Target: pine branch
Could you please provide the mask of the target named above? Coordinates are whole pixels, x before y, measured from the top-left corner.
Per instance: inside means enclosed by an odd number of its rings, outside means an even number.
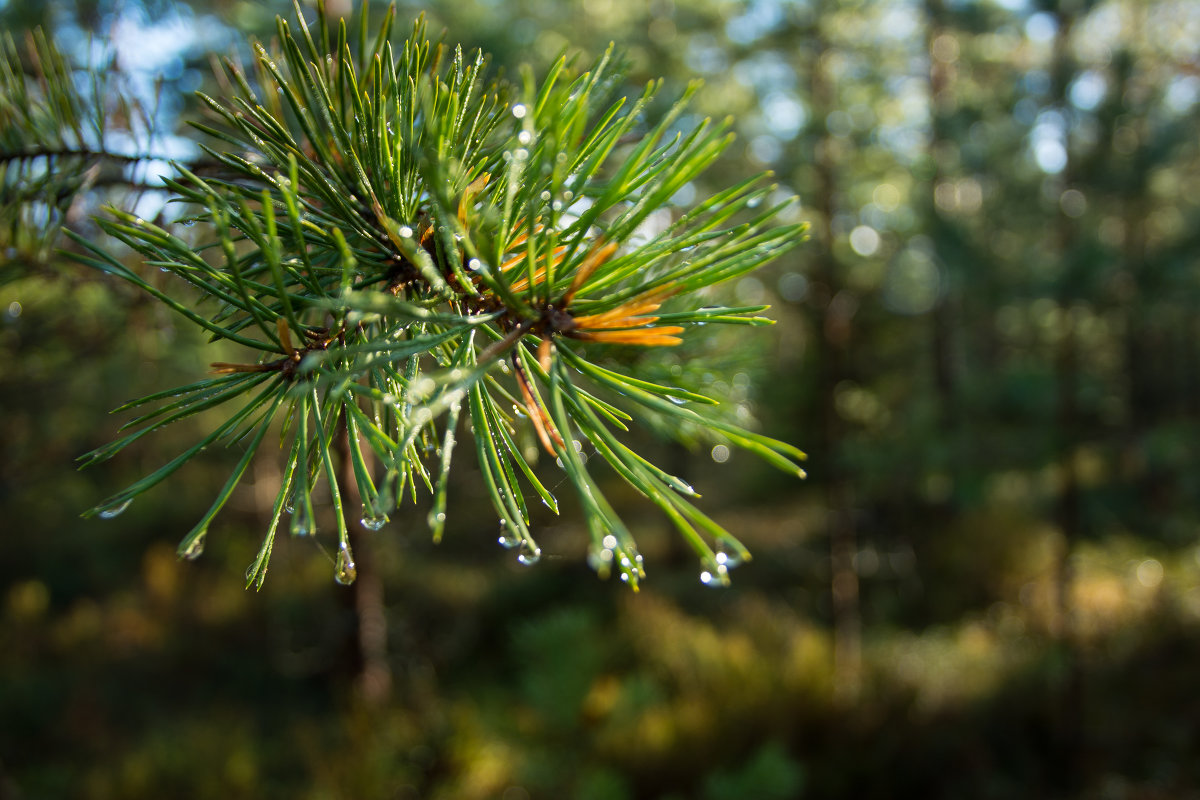
[[[248,73],[227,60],[221,78],[230,96],[201,98],[212,118],[195,127],[231,149],[205,148],[221,175],[202,175],[182,164],[166,185],[205,235],[200,245],[115,208],[98,225],[152,266],[174,274],[178,288],[165,291],[78,234],[79,262],[132,282],[210,333],[251,350],[245,362],[213,364],[217,377],[135,402],[167,402],[136,421],[136,431],[84,458],[101,462],[154,430],[217,404],[237,409],[197,446],[88,513],[109,516],[211,445],[251,442],[213,506],[179,548],[185,558],[200,554],[211,522],[233,490],[269,427],[279,424],[290,447],[265,540],[247,574],[247,585],[261,586],[284,514],[293,536],[317,533],[313,491],[323,478],[330,489],[337,526],[337,578],[346,583],[356,574],[341,498],[361,497],[363,526],[374,531],[420,483],[433,496],[428,521],[435,540],[444,532],[460,416],[466,415],[483,483],[501,523],[501,542],[532,564],[542,553],[531,529],[526,489],[557,511],[557,501],[516,441],[527,425],[576,490],[586,514],[593,566],[636,587],[646,573],[634,539],[600,489],[584,448],[664,512],[701,559],[705,583],[724,585],[731,567],[749,556],[735,538],[692,505],[692,487],[643,458],[621,439],[629,423],[672,419],[739,446],[798,476],[802,451],[692,409],[717,402],[696,392],[655,382],[631,370],[630,349],[663,348],[709,334],[704,324],[763,325],[762,308],[697,307],[695,293],[756,269],[803,238],[803,227],[773,224],[785,204],[757,208],[773,189],[763,175],[705,199],[648,242],[635,236],[647,219],[715,161],[730,141],[727,121],[679,127],[693,86],[655,126],[643,131],[639,116],[660,88],[653,82],[633,101],[616,94],[611,52],[584,73],[561,59],[540,84],[527,74],[520,87],[485,80],[485,58],[431,44],[419,18],[406,42],[392,44],[392,10],[373,39],[362,16],[356,44],[345,25],[309,31],[297,7],[298,29],[279,19],[276,50],[260,46]]]

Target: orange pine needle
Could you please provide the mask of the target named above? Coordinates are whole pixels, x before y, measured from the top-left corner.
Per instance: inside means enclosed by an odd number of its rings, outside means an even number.
[[[276,322],[277,330],[281,344],[288,357],[295,358],[296,352],[292,344],[291,339],[289,326],[285,317],[277,317]]]
[[[515,268],[524,262],[527,254],[521,254],[502,264],[500,268],[503,273]],[[529,287],[529,277],[525,276],[514,282],[509,288],[516,293]],[[560,246],[554,250],[552,262],[556,267],[562,261],[567,246]],[[539,284],[545,279],[546,268],[544,264],[536,269],[533,276],[533,284]]]
[[[510,252],[528,240],[528,232],[521,232],[515,236],[512,240],[507,243],[507,248]],[[525,219],[521,219],[513,224],[512,229],[513,233],[520,230],[525,226]],[[546,228],[538,222],[540,218],[535,218],[534,223],[534,233],[540,233]]]
[[[658,319],[634,319],[655,312],[675,291],[675,287],[667,287],[643,294],[609,311],[593,315],[586,315],[575,318],[577,326],[585,329],[623,327],[629,327],[634,324],[650,324]]]
[[[658,328],[643,328],[624,330],[575,331],[572,338],[611,344],[621,344],[645,346],[673,346],[682,343],[682,339],[672,334],[682,333],[684,329],[677,326],[669,326]]]
[[[459,202],[457,215],[460,222],[466,225],[467,221],[467,213],[472,200],[487,184],[490,179],[490,173],[483,173],[474,181],[469,184],[464,190]]]
[[[551,436],[560,448],[566,448],[563,440],[551,421],[535,398],[524,371],[515,357],[512,361],[518,385],[522,395],[525,406],[540,442],[545,450],[552,456],[558,456],[551,442]]]
[[[500,267],[500,271],[506,272],[523,263],[526,259],[528,254],[523,252],[505,261]],[[556,264],[560,262],[563,254],[567,248],[565,245],[555,248],[554,255]]]
[[[573,338],[604,343],[646,346],[671,346],[680,344],[683,340],[674,334],[682,333],[684,329],[678,326],[653,327],[660,317],[652,315],[676,290],[673,285],[646,292],[606,312],[574,318],[576,328],[566,334]]]
[[[569,305],[578,291],[586,281],[600,265],[607,261],[618,248],[618,244],[614,242],[604,244],[603,239],[600,239],[579,266],[568,290],[563,296],[562,303],[564,307]]]
[[[217,374],[222,374],[245,373],[274,371],[279,368],[279,362],[268,364],[238,364],[223,362],[214,362],[210,364],[212,373]]]

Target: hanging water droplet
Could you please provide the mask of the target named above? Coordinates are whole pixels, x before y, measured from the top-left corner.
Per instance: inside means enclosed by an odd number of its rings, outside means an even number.
[[[380,530],[389,520],[385,514],[379,513],[370,507],[364,504],[360,521],[363,527],[369,530],[376,531]]]
[[[725,540],[719,540],[716,547],[716,551],[714,559],[717,565],[730,569],[734,568],[742,564],[745,559],[745,553],[735,545]]]
[[[293,492],[285,499],[284,510],[289,514],[295,514],[295,496]]]
[[[293,516],[291,524],[290,531],[293,536],[309,536],[315,534],[316,528],[308,518],[307,514],[302,505],[299,513]]]
[[[589,566],[603,577],[607,577],[614,556],[612,550],[608,548],[597,548],[593,547],[588,550],[587,561]]]
[[[722,568],[718,567],[716,572],[712,572],[705,570],[700,573],[700,580],[702,584],[711,588],[722,588],[729,585],[729,579],[727,573]]]
[[[256,560],[247,567],[245,574],[245,579],[248,586],[255,581],[258,571],[258,563]]]
[[[500,535],[497,542],[503,547],[507,549],[512,549],[518,547],[523,541],[521,537],[511,531],[504,520],[500,520],[499,524],[500,528]]]
[[[130,505],[132,499],[130,499],[108,506],[100,510],[98,516],[103,519],[111,519],[116,517],[123,513]]]
[[[539,561],[542,553],[541,548],[527,540],[521,542],[517,561],[525,566],[532,566]]]
[[[351,585],[356,580],[357,574],[357,569],[352,554],[348,545],[343,542],[340,546],[337,556],[335,568],[335,578],[336,582],[342,585]]]
[[[181,544],[178,553],[181,558],[188,560],[194,560],[198,558],[203,554],[207,533],[206,531],[202,531],[188,542]]]

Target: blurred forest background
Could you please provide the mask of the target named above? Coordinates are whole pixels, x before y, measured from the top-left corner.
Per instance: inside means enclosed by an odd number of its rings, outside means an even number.
[[[665,371],[705,352],[722,369],[693,378],[735,397],[737,415],[810,451],[810,479],[800,484],[713,443],[648,445],[663,464],[694,482],[708,508],[755,552],[727,590],[707,589],[666,523],[633,497],[621,505],[645,552],[649,577],[639,595],[589,572],[578,508],[535,520],[547,557],[528,569],[502,549],[468,455],[458,467],[445,543],[431,545],[420,505],[372,536],[376,579],[338,587],[329,557],[310,541],[281,541],[262,593],[242,588],[279,475],[264,459],[222,516],[201,560],[178,562],[174,549],[222,483],[237,453],[211,453],[112,520],[80,520],[79,513],[168,459],[213,419],[202,415],[129,449],[102,471],[76,473],[73,459],[112,438],[121,421],[105,412],[131,397],[199,379],[219,354],[150,299],[62,260],[36,228],[61,218],[82,232],[106,200],[173,218],[153,186],[167,159],[199,157],[181,123],[198,115],[192,90],[221,94],[208,65],[211,52],[248,57],[247,34],[269,40],[283,1],[0,0],[0,27],[20,40],[37,25],[56,37],[81,73],[98,64],[143,101],[162,130],[148,143],[135,116],[114,120],[160,159],[104,166],[94,191],[0,222],[0,616],[0,798],[584,798],[591,800],[841,797],[1200,798],[1200,503],[1200,93],[1200,5],[1188,0],[461,0],[400,5],[401,33],[420,10],[449,41],[492,53],[494,69],[512,76],[521,62],[541,72],[566,47],[587,62],[615,40],[629,59],[631,87],[665,75],[670,97],[701,76],[695,114],[734,115],[740,137],[716,170],[681,194],[681,204],[769,168],[812,226],[812,240],[730,290],[740,301],[772,303],[776,328],[729,332],[656,355]]]

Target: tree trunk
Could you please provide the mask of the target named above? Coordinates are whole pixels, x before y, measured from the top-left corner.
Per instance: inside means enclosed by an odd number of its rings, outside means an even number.
[[[846,376],[845,353],[849,345],[857,300],[841,289],[838,262],[833,250],[832,222],[836,208],[834,199],[838,189],[834,151],[837,144],[827,131],[820,138],[815,149],[816,207],[819,217],[814,226],[817,259],[814,272],[819,284],[815,303],[819,370],[818,374],[823,471],[825,476],[828,533],[830,544],[830,591],[836,695],[843,701],[853,701],[858,695],[861,682],[861,625],[859,581],[854,562],[857,551],[857,539],[849,493],[840,465],[841,422],[836,406],[837,388]],[[834,106],[834,90],[826,71],[824,55],[828,49],[820,36],[812,76],[812,96],[816,118],[823,119]]]
[[[382,706],[389,700],[392,686],[392,675],[387,650],[388,628],[383,584],[378,568],[371,532],[363,529],[360,520],[362,501],[350,456],[347,433],[343,430],[338,449],[341,465],[341,487],[345,519],[357,570],[357,578],[349,588],[352,594],[356,623],[355,639],[356,687],[363,702],[369,707]]]

